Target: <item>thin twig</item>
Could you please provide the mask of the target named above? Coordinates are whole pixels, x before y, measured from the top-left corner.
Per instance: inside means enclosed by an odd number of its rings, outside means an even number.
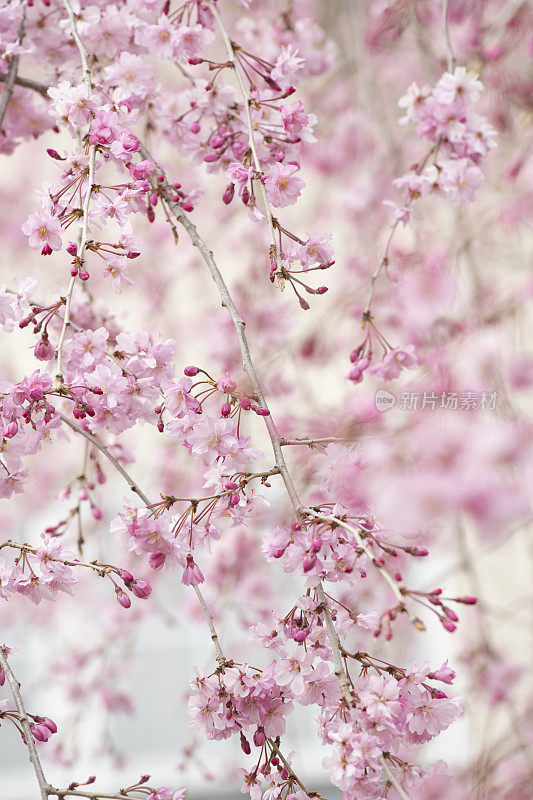
[[[380,760],[387,777],[388,781],[393,787],[401,799],[402,800],[409,800],[408,796],[402,787],[397,780],[394,774],[390,769],[386,762],[386,758],[383,756]]]
[[[19,61],[19,54],[12,56],[7,74],[5,78],[5,84],[0,101],[0,130],[3,122],[16,81]],[[26,3],[24,3],[22,11],[21,21],[20,21],[17,34],[18,45],[20,46],[24,37],[24,32],[26,12],[27,8]]]
[[[448,72],[452,73],[455,66],[455,60],[454,56],[449,32],[448,19],[448,0],[442,0],[442,22],[447,54],[447,64]]]
[[[83,268],[85,251],[87,246],[88,236],[88,224],[89,206],[93,188],[96,153],[96,144],[89,146],[88,184],[83,204],[82,232],[77,257],[79,269]],[[71,33],[79,52],[83,71],[83,81],[86,85],[90,94],[92,90],[91,74],[88,64],[88,55],[77,29],[76,18],[69,0],[63,0],[63,4],[69,17]],[[62,356],[64,340],[70,317],[72,295],[78,274],[71,277],[66,295],[65,313],[61,332],[56,351],[57,355],[57,373],[56,377],[60,385],[63,383],[62,366]]]
[[[254,165],[256,172],[262,173],[262,169],[256,148],[253,123],[250,108],[251,99],[250,94],[244,82],[236,57],[234,48],[230,38],[214,3],[209,0],[209,5],[222,36],[229,60],[232,64],[243,102],[248,132],[248,139]],[[275,257],[277,269],[281,271],[282,267],[280,255],[276,240],[272,209],[267,197],[263,183],[259,179],[258,185],[268,224],[271,244],[271,251]]]
[[[103,443],[93,434],[83,428],[63,414],[59,412],[60,419],[74,431],[84,437],[90,442],[108,459],[127,482],[131,490],[138,495],[146,506],[150,506],[150,501],[133,479]]]

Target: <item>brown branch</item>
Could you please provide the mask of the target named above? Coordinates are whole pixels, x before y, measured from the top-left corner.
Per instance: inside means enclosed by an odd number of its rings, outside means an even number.
[[[36,92],[45,97],[49,96],[48,95],[48,86],[39,83],[30,79],[27,79],[20,77],[17,75],[14,81],[15,85],[30,89]],[[9,77],[9,73],[4,74],[0,74],[0,83],[7,83]]]

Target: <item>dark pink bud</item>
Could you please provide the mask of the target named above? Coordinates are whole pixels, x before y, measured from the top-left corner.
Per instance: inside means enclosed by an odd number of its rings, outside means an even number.
[[[456,629],[456,625],[450,620],[445,617],[443,619],[441,616],[441,622],[443,626],[446,630],[450,632],[454,632]]]
[[[18,430],[18,426],[16,422],[15,421],[11,421],[6,427],[4,430],[4,434],[3,434],[5,438],[11,438],[17,434]]]
[[[315,290],[316,292],[316,294],[322,295],[326,293],[328,291],[328,287],[324,286],[320,286]]]
[[[70,272],[71,277],[75,277],[78,276],[78,269],[74,267],[73,267]]]
[[[230,415],[231,411],[231,407],[228,403],[224,403],[221,407],[221,416],[226,417]]]
[[[187,366],[184,370],[184,374],[188,377],[193,377],[197,375],[199,371],[198,367],[192,366]]]
[[[280,771],[280,775],[284,781],[285,780],[289,777],[289,774],[286,768],[284,768]]]
[[[200,132],[201,128],[200,124],[196,121],[190,126],[190,130],[193,134],[197,134]]]
[[[135,580],[133,576],[129,571],[124,569],[119,569],[118,573],[121,579],[127,584],[127,583],[131,583]]]
[[[35,740],[41,742],[45,742],[51,737],[51,732],[44,726],[36,725],[32,727],[32,734]]]
[[[57,726],[54,721],[49,718],[44,717],[46,718],[43,718],[41,724],[47,727],[50,731],[53,734],[57,732]]]
[[[218,160],[219,159],[219,155],[215,152],[212,152],[208,153],[204,156],[203,161],[207,163],[212,163]]]
[[[478,598],[474,596],[463,596],[461,597],[453,598],[454,601],[460,603],[468,605],[476,605],[478,601]]]
[[[163,433],[164,429],[164,424],[162,420],[159,420],[158,424],[157,425],[158,431],[161,433]]]
[[[397,572],[394,575],[395,580],[399,582],[402,581],[402,577],[401,573]]]
[[[150,595],[152,590],[150,585],[146,581],[142,580],[135,580],[131,586],[131,590],[136,597],[140,599],[147,599]]]
[[[268,416],[270,415],[270,411],[266,408],[262,407],[261,407],[254,409],[256,414],[260,416]]]
[[[78,248],[76,243],[72,242],[69,242],[66,249],[69,254],[76,257]]]
[[[95,520],[100,520],[102,517],[102,512],[100,508],[95,505],[91,506],[91,511],[92,515]]]
[[[51,255],[53,251],[49,245],[50,244],[45,244],[42,249],[40,254],[44,256]]]
[[[231,505],[237,505],[239,502],[239,495],[237,494],[233,494],[230,501],[231,503]]]
[[[300,531],[302,528],[301,524],[297,522],[293,522],[291,525],[291,529],[294,531]]]
[[[80,279],[83,281],[87,281],[89,278],[90,277],[88,272],[86,271],[80,271],[79,274]]]
[[[147,216],[150,223],[153,223],[155,219],[155,213],[151,205],[149,205],[147,211]]]
[[[265,738],[265,733],[263,727],[258,727],[253,737],[253,742],[256,747],[260,747],[264,744]]]
[[[273,557],[276,558],[280,558],[284,553],[286,549],[286,547],[281,547],[279,548],[275,548],[272,553]]]
[[[46,152],[52,158],[56,160],[62,160],[60,161],[66,160],[65,158],[60,156],[58,152],[54,149],[50,148],[48,148]]]
[[[235,187],[233,183],[230,183],[226,188],[223,195],[223,202],[227,205],[229,205],[234,197]]]
[[[247,205],[249,201],[250,197],[249,191],[247,187],[245,187],[242,192],[241,197],[243,204]]]
[[[183,210],[187,212],[191,212],[194,210],[194,206],[190,203],[191,202],[185,201],[182,205]]]
[[[315,565],[317,560],[316,555],[312,554],[314,555],[309,555],[304,559],[303,564],[303,570],[304,572],[308,572],[313,569]]]
[[[322,541],[321,539],[317,537],[312,540],[311,548],[311,552],[314,553],[318,553],[320,550],[322,546]]]
[[[241,731],[240,736],[240,743],[242,751],[248,756],[251,752],[251,747],[249,743]]]
[[[228,481],[228,482],[224,484],[225,489],[232,491],[238,488],[236,483],[232,481]]]
[[[123,592],[122,590],[117,587],[116,592],[117,599],[119,603],[123,608],[127,609],[131,607],[131,600],[128,595]]]
[[[409,554],[416,557],[423,557],[428,556],[429,552],[426,548],[415,546],[413,547],[405,547],[405,551]]]
[[[292,638],[297,642],[302,642],[306,639],[308,635],[308,631],[299,629],[294,633]]]
[[[240,399],[239,403],[240,407],[244,410],[249,410],[251,407],[251,401],[248,397],[244,397]]]
[[[5,674],[1,668],[0,669],[0,686],[3,686],[5,682]]]

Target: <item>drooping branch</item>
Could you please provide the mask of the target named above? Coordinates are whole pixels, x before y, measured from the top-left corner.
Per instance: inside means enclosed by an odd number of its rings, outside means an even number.
[[[5,85],[0,100],[0,130],[2,126],[16,81],[19,61],[19,54],[12,56],[7,74],[5,77]],[[25,21],[27,8],[26,3],[24,3],[20,22],[18,27],[17,38],[18,45],[20,46],[24,37]]]
[[[5,674],[10,687],[13,698],[19,714],[20,723],[25,737],[29,758],[33,767],[39,787],[40,793],[42,800],[47,800],[48,790],[51,788],[45,777],[28,719],[20,691],[20,684],[14,675],[9,664],[6,656],[2,647],[0,645],[0,666]]]

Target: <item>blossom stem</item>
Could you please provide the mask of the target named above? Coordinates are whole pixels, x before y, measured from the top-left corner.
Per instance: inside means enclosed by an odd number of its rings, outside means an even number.
[[[249,145],[255,169],[259,173],[263,173],[255,142],[253,123],[250,108],[251,97],[240,72],[233,45],[214,3],[209,0],[209,5],[222,36],[227,51],[228,59],[232,64],[243,102],[248,132]],[[276,243],[272,209],[268,200],[263,183],[258,181],[259,192],[263,203],[269,229],[271,245],[271,251],[275,257],[277,269],[281,271],[282,267],[279,248]]]

